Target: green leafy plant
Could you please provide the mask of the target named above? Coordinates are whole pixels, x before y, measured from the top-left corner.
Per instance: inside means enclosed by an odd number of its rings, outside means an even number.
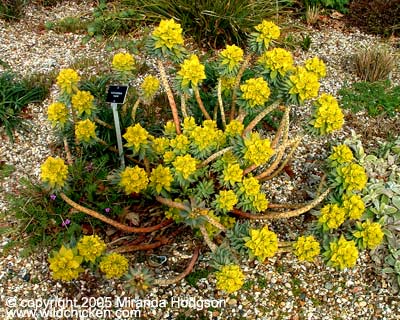
[[[347,8],[346,6],[348,5],[350,1],[348,0],[304,0],[304,3],[307,9],[308,8],[313,7],[320,6],[323,8],[327,8],[336,10],[341,12],[346,13],[348,9]]]
[[[150,21],[155,23],[161,19],[166,19],[173,18],[178,20],[187,34],[194,38],[194,40],[202,46],[216,48],[221,48],[226,44],[236,44],[243,43],[246,39],[246,34],[251,32],[251,28],[265,18],[270,18],[283,10],[289,2],[280,0],[276,1],[257,1],[239,0],[229,1],[225,0],[219,1],[203,0],[194,2],[189,0],[170,1],[166,0],[159,1],[149,0],[124,0],[123,3],[133,8],[146,17],[146,22]]]
[[[83,21],[80,17],[66,17],[57,21],[51,22],[46,22],[45,25],[46,29],[56,31],[54,32],[63,33],[69,33],[67,32],[76,33],[81,33],[87,30],[87,21]]]
[[[361,50],[354,55],[353,59],[355,72],[359,76],[361,80],[371,82],[382,80],[387,80],[394,69],[396,65],[396,60],[395,56],[384,47],[380,46],[375,46]]]
[[[361,143],[357,136],[353,133],[353,137],[346,142],[355,150],[355,153],[365,167],[369,174],[370,179],[363,194],[363,199],[366,205],[366,212],[363,219],[372,219],[379,220],[383,226],[384,238],[384,242],[373,250],[371,252],[371,256],[377,267],[378,271],[389,276],[393,285],[391,290],[399,291],[400,287],[400,203],[400,138],[390,143],[385,143],[381,146],[379,153],[369,155],[365,154]]]
[[[130,91],[135,103],[122,105],[120,109],[123,141],[116,150],[110,108],[103,108],[104,99],[94,93],[105,84],[83,83],[78,72],[72,69],[62,69],[56,79],[61,95],[48,108],[48,119],[63,139],[67,159],[49,156],[41,166],[41,178],[44,188],[77,211],[96,219],[97,231],[105,224],[127,233],[140,233],[148,242],[116,247],[114,253],[153,249],[173,241],[182,226],[204,241],[211,252],[210,266],[216,269],[216,288],[229,294],[240,289],[244,283],[245,276],[238,263],[244,256],[263,262],[281,252],[293,251],[300,260],[312,261],[321,253],[328,265],[341,269],[355,266],[359,251],[379,243],[380,225],[374,221],[359,221],[365,207],[360,195],[367,181],[365,170],[354,157],[350,148],[340,145],[334,147],[326,165],[327,185],[322,182],[311,202],[300,204],[271,204],[262,190],[262,182],[280,174],[302,140],[302,133],[289,139],[290,106],[314,98],[311,117],[306,124],[306,130],[312,135],[327,135],[343,127],[344,116],[336,99],[327,93],[319,94],[319,79],[326,76],[325,62],[316,57],[306,60],[304,65],[295,67],[291,52],[275,46],[281,31],[273,22],[264,20],[255,27],[249,38],[249,52],[245,55],[244,50],[235,45],[227,46],[206,66],[197,55],[189,53],[184,46],[181,26],[172,20],[162,20],[144,42],[146,54],[154,58],[158,69],[158,77],[147,74],[141,84]],[[143,292],[151,285],[171,284],[181,280],[192,271],[199,254],[197,246],[186,269],[173,279],[154,279],[147,270],[128,269],[124,259],[110,254],[104,263],[98,264],[108,278],[125,273],[130,292]],[[313,234],[299,237],[295,242],[282,241],[268,224],[257,226],[241,221],[254,219],[265,221],[295,217],[315,208],[329,196],[329,203],[317,212],[318,221]],[[78,246],[66,244],[49,259],[54,278],[66,281],[76,278],[86,265]],[[151,132],[138,116],[138,110],[152,104],[159,92],[160,84],[164,90],[169,111],[168,121],[164,121],[162,130]],[[138,77],[136,60],[129,52],[118,52],[113,56],[111,80],[115,83],[128,83]],[[274,116],[279,124],[275,132],[263,135],[256,126],[275,111]],[[57,264],[66,257],[71,261],[71,268]],[[119,260],[123,261],[123,270],[114,266]],[[94,148],[103,148],[101,158]],[[158,236],[153,233],[165,228]],[[165,66],[169,66],[169,78]]]
[[[0,126],[4,128],[8,136],[13,140],[13,130],[22,123],[22,119],[20,114],[24,107],[31,103],[43,101],[48,92],[48,88],[41,84],[37,85],[33,83],[30,83],[28,77],[27,79],[17,80],[17,75],[8,71],[0,74]]]
[[[1,0],[0,3],[0,18],[9,21],[17,20],[21,19],[24,13],[24,9],[26,4],[26,0]]]
[[[392,86],[389,80],[385,81],[375,82],[358,82],[354,83],[350,86],[346,86],[339,90],[339,94],[341,95],[341,102],[342,106],[356,112],[363,110],[367,111],[369,115],[374,116],[384,113],[391,117],[396,116],[400,110],[400,86]]]

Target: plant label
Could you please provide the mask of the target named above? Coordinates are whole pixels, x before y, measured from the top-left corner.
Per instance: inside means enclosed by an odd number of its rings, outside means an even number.
[[[125,100],[128,88],[128,86],[120,85],[110,85],[108,89],[106,101],[108,103],[123,104]]]

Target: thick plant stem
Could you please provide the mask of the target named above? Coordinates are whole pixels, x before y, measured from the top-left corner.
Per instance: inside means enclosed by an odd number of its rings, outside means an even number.
[[[230,121],[232,121],[235,117],[236,110],[236,106],[237,92],[236,91],[239,87],[240,81],[242,77],[244,72],[251,60],[253,56],[253,54],[249,53],[251,54],[248,54],[243,63],[236,77],[236,78],[233,90],[231,108],[230,117]]]
[[[177,134],[181,134],[181,130],[180,125],[178,112],[174,97],[171,89],[168,83],[167,77],[165,69],[161,60],[157,60],[157,63],[160,73],[161,80],[167,95],[167,96],[170,106]]]
[[[289,121],[289,115],[290,107],[287,107],[284,114],[277,132],[272,142],[271,141],[271,146],[274,150],[275,149],[283,133],[284,133],[286,137],[288,135]]]
[[[294,210],[283,212],[274,212],[266,211],[265,214],[259,215],[254,215],[250,213],[242,211],[238,209],[233,209],[232,212],[236,215],[245,218],[257,220],[268,220],[281,219],[285,219],[298,216],[310,210],[322,202],[329,193],[331,189],[328,189],[318,197],[312,201],[308,204],[300,208]]]
[[[140,251],[151,250],[159,247],[165,244],[167,244],[161,241],[157,241],[155,242],[144,244],[135,244],[124,246],[111,250],[112,252],[119,253],[125,253],[129,252]]]
[[[233,149],[233,147],[227,147],[213,154],[208,158],[201,163],[198,167],[199,168],[201,168],[207,165],[213,161],[227,152]]]
[[[100,220],[112,226],[125,232],[132,233],[149,233],[160,229],[164,227],[173,223],[173,219],[166,220],[157,225],[149,227],[130,227],[109,218],[91,209],[82,206],[75,202],[63,193],[61,193],[60,196],[63,200],[75,209],[81,212],[91,216]]]
[[[68,165],[72,165],[73,163],[73,161],[69,146],[68,142],[66,137],[65,136],[63,140],[64,144],[64,148],[66,153],[66,156]]]
[[[202,215],[207,221],[207,222],[211,224],[218,229],[223,232],[226,232],[226,228],[220,223],[212,218],[206,214],[202,214]]]
[[[225,112],[223,104],[222,95],[222,81],[220,77],[218,80],[217,94],[218,98],[218,102],[220,109],[221,116],[221,120],[224,130],[226,127],[226,123]]]
[[[190,212],[191,210],[191,209],[182,203],[172,201],[172,200],[165,198],[164,198],[160,196],[156,196],[156,200],[162,204],[166,205],[169,207],[176,208],[181,210]]]
[[[201,232],[205,242],[212,252],[215,252],[217,248],[217,245],[211,240],[205,227],[203,226],[205,225],[201,225],[199,228]]]
[[[192,257],[187,267],[186,268],[182,273],[175,277],[171,279],[158,279],[154,280],[154,285],[165,286],[166,286],[177,283],[190,274],[198,258],[199,254],[199,247],[196,247]]]
[[[263,178],[262,177],[262,181],[273,179],[275,177],[282,171],[292,157],[294,152],[297,148],[301,141],[301,138],[298,138],[294,143],[292,147],[292,148],[287,156],[278,169],[275,171],[270,175]]]
[[[205,108],[202,100],[200,94],[198,87],[194,87],[196,88],[193,88],[195,96],[195,98],[198,104],[200,109],[202,112],[204,116],[207,120],[212,120],[210,116]]]
[[[137,109],[139,105],[141,102],[141,98],[139,97],[136,101],[132,109],[131,113],[131,117],[133,121],[134,123],[135,121],[135,120]]]
[[[97,117],[96,118],[95,116],[94,121],[102,126],[110,129],[114,129],[115,128],[111,125],[105,122]]]
[[[252,131],[255,127],[265,116],[271,112],[277,107],[279,106],[279,102],[277,102],[271,105],[266,108],[255,117],[248,125],[244,130],[242,134],[243,138],[245,136]]]
[[[181,109],[182,115],[185,119],[186,117],[187,119],[188,115],[186,107],[186,95],[187,94],[183,93],[181,95]]]

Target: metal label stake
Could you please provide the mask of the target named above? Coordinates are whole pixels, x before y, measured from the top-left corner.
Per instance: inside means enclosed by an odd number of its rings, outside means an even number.
[[[106,102],[111,103],[111,106],[113,113],[115,127],[117,140],[118,151],[121,163],[121,168],[124,169],[125,167],[125,163],[123,151],[122,138],[119,118],[118,109],[118,104],[123,104],[125,100],[126,94],[129,86],[115,85],[109,87],[107,95]]]

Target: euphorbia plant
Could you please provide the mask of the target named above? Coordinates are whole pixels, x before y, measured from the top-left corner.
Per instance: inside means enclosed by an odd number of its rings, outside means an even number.
[[[230,293],[241,287],[244,277],[237,263],[237,256],[245,254],[262,262],[279,252],[292,250],[301,260],[312,261],[320,252],[320,242],[312,235],[301,236],[295,243],[279,242],[279,236],[268,228],[268,223],[260,229],[252,227],[242,219],[257,219],[265,221],[295,217],[315,208],[332,191],[342,199],[324,207],[319,215],[318,223],[321,231],[330,235],[322,239],[328,263],[339,268],[352,266],[358,254],[354,241],[335,237],[332,231],[338,229],[346,219],[358,216],[353,210],[361,210],[357,193],[365,183],[366,176],[361,178],[363,168],[354,162],[346,149],[337,146],[328,162],[331,166],[328,182],[332,187],[317,193],[315,200],[292,209],[290,205],[270,203],[261,187],[263,181],[279,175],[301,141],[303,132],[289,140],[290,107],[318,96],[320,78],[326,75],[325,64],[317,58],[307,60],[304,66],[295,66],[291,53],[281,48],[269,48],[280,35],[279,28],[273,22],[263,21],[250,36],[249,51],[245,57],[243,49],[236,46],[228,46],[220,52],[215,62],[209,64],[218,76],[214,88],[207,90],[215,95],[215,105],[205,105],[200,89],[206,77],[205,66],[198,57],[184,50],[181,26],[172,20],[160,22],[147,41],[147,52],[156,59],[160,79],[148,75],[140,86],[136,103],[132,106],[123,106],[122,112],[131,116],[130,125],[124,129],[126,168],[110,168],[109,188],[121,193],[121,199],[130,196],[154,199],[164,208],[166,218],[157,225],[148,227],[132,227],[79,204],[68,197],[65,191],[68,185],[68,166],[59,158],[49,158],[42,166],[42,179],[52,192],[58,192],[65,201],[76,209],[126,232],[148,233],[173,224],[183,224],[199,231],[212,253],[211,263],[217,270],[217,287]],[[91,95],[78,90],[79,77],[74,70],[62,70],[58,79],[61,93],[60,101],[49,106],[49,119],[56,126],[74,126],[76,143],[87,147],[95,143],[108,144],[96,136],[97,125],[110,126],[99,119]],[[141,104],[150,104],[161,83],[168,99],[173,121],[166,122],[161,135],[151,134],[136,118],[136,112]],[[322,136],[342,127],[343,115],[334,97],[323,93],[314,103],[314,111],[308,125],[308,131]],[[130,289],[143,291],[152,284],[167,284],[181,279],[192,269],[198,254],[197,250],[187,269],[175,279],[154,282],[148,272],[131,268],[126,276]],[[116,78],[127,82],[132,76],[135,59],[128,53],[118,53],[112,61],[117,74]],[[257,125],[269,114],[278,109],[283,113],[278,130],[272,135],[264,135],[257,131]],[[69,255],[75,270],[67,280],[80,271],[78,262],[85,263],[81,252],[63,247],[51,260],[54,266],[58,256]],[[109,278],[124,274],[121,270],[113,270],[115,261],[124,259],[112,253],[97,263]],[[116,248],[117,252],[155,248],[172,240],[174,234],[152,243]],[[353,235],[358,239],[371,234],[372,227],[362,224]],[[66,144],[68,165],[72,166],[74,154]],[[167,76],[165,65],[167,61],[174,70],[175,78]],[[195,107],[201,109],[202,118],[196,121],[193,115]],[[225,239],[219,247],[213,239],[219,234]],[[357,241],[364,246],[377,242],[369,239]]]

